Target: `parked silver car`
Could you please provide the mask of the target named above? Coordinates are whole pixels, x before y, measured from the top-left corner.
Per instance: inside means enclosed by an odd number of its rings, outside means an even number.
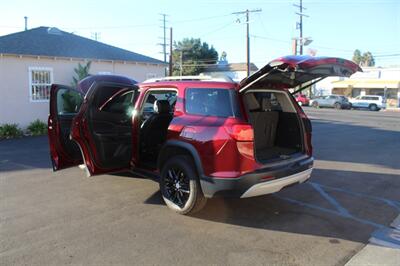
[[[361,95],[355,98],[350,100],[351,103],[353,108],[360,108],[368,109],[372,111],[378,111],[381,109],[385,109],[386,107],[386,101],[382,96],[376,95],[365,95],[361,96]]]
[[[314,108],[323,107],[329,107],[337,109],[349,109],[351,108],[351,104],[348,99],[347,97],[340,95],[329,95],[325,96],[322,96],[315,98],[311,100],[310,105],[314,107]]]

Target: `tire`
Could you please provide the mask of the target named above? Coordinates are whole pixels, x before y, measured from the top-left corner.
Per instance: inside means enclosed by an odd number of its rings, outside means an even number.
[[[374,111],[378,111],[378,108],[376,104],[370,104],[368,108],[370,109],[368,110]]]
[[[312,104],[312,107],[316,108],[320,107],[319,106],[318,102],[314,101]]]
[[[342,107],[340,103],[335,103],[334,106],[335,109],[342,109]]]
[[[205,205],[207,200],[202,193],[198,175],[192,162],[191,157],[184,155],[179,155],[171,158],[164,164],[161,171],[160,186],[160,190],[164,201],[170,209],[180,214],[192,214],[202,209]]]

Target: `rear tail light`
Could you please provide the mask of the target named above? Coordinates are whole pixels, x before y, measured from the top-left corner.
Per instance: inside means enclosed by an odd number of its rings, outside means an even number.
[[[254,132],[252,126],[248,124],[235,124],[237,125],[227,126],[226,125],[225,129],[230,136],[237,141],[253,141],[254,139]]]

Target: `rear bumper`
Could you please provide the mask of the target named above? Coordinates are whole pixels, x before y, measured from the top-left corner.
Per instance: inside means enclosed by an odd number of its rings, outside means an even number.
[[[204,195],[209,198],[214,197],[226,197],[243,198],[256,196],[273,193],[279,191],[285,187],[293,184],[305,182],[311,175],[313,164],[313,157],[307,157],[292,162],[275,166],[263,168],[253,172],[249,173],[237,178],[224,178],[202,177],[200,181]],[[267,177],[273,177],[273,179],[264,179]]]
[[[287,177],[274,180],[267,182],[259,183],[254,185],[247,190],[241,197],[242,198],[252,197],[262,195],[274,193],[279,191],[283,188],[289,185],[297,183],[302,183],[308,179],[310,178],[311,173],[313,169],[311,168],[309,169]]]

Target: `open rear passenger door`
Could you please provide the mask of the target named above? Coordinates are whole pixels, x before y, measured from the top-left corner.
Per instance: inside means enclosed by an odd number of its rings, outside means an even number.
[[[78,164],[82,161],[81,153],[76,143],[70,139],[70,132],[73,119],[77,114],[83,101],[83,96],[81,92],[66,86],[53,84],[51,88],[50,97],[50,113],[48,119],[48,134],[50,150],[50,154],[52,165],[54,171]]]
[[[132,157],[132,149],[136,146],[132,140],[132,123],[134,112],[134,106],[138,93],[138,87],[134,85],[109,82],[95,82],[86,96],[85,102],[79,115],[76,120],[76,124],[79,124],[79,128],[74,128],[72,134],[73,139],[77,142],[82,150],[89,175],[93,175],[130,169]]]

